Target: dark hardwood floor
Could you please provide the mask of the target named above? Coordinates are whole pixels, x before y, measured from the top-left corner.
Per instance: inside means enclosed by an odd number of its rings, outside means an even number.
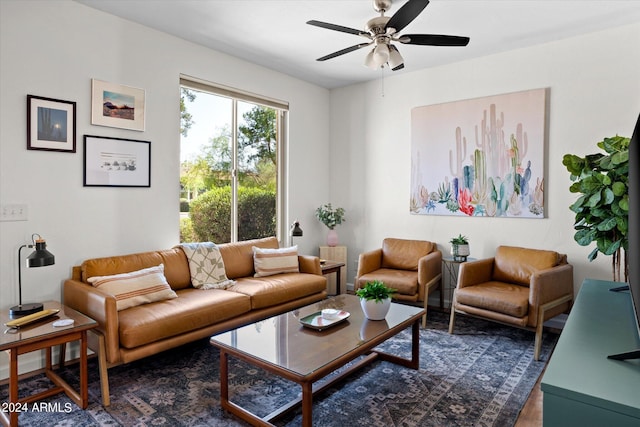
[[[541,390],[541,381],[544,371],[543,371],[535,385],[517,420],[516,419],[515,427],[541,427],[543,424],[543,394]]]

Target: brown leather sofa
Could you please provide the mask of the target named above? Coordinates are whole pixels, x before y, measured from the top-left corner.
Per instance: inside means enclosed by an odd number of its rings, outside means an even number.
[[[426,315],[428,295],[435,290],[441,288],[442,255],[436,244],[428,241],[391,238],[384,238],[381,248],[376,249],[360,254],[357,273],[354,285],[356,290],[362,287],[369,281],[379,280],[398,291],[392,295],[395,301],[413,303],[422,302],[425,309],[422,325],[426,327]],[[440,294],[440,307],[443,303],[442,291]]]
[[[278,240],[274,237],[218,245],[225,267],[226,276],[236,282],[230,288],[201,290],[192,286],[188,261],[181,248],[86,260],[79,266],[73,267],[72,277],[64,282],[63,297],[66,305],[98,321],[97,334],[90,334],[89,347],[99,355],[104,405],[109,405],[107,368],[139,359],[177,346],[303,306],[326,298],[326,279],[322,274],[319,258],[312,256],[298,256],[300,273],[288,273],[262,277],[254,277],[253,247],[278,249]],[[162,301],[145,304],[117,311],[115,298],[97,289],[86,281],[90,277],[125,273],[159,265],[163,263],[166,280],[179,297]]]
[[[460,264],[457,287],[455,288],[450,320],[449,333],[453,333],[456,312],[460,312],[505,324],[535,331],[535,348],[534,359],[538,361],[540,353],[543,323],[550,318],[569,310],[573,296],[573,266],[567,262],[567,256],[554,251],[505,246],[499,246],[496,251],[494,257]]]

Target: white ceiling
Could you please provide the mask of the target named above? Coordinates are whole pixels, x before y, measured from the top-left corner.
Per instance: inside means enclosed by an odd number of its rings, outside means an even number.
[[[378,78],[381,71],[373,71],[363,65],[368,49],[364,48],[320,63],[314,59],[367,40],[358,36],[307,25],[307,21],[313,19],[362,30],[368,20],[378,15],[370,0],[77,0],[77,2],[243,59],[328,88],[334,88]],[[423,12],[400,33],[405,34],[445,34],[471,37],[468,47],[445,47],[397,45],[406,62],[404,70],[393,72],[397,74],[525,47],[640,21],[640,0],[432,0]],[[396,0],[386,16],[392,16],[406,0]]]

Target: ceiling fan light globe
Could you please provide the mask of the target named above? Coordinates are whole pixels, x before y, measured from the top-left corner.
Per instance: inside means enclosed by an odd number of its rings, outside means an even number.
[[[378,67],[382,66],[385,63],[389,60],[390,53],[389,48],[387,44],[378,44],[374,49],[373,54],[374,60]]]
[[[395,46],[391,46],[388,62],[389,68],[393,69],[397,67],[402,64],[403,64],[403,58]]]
[[[374,58],[374,50],[376,49],[373,49],[366,55],[364,65],[373,70],[376,70],[381,65],[378,65]]]

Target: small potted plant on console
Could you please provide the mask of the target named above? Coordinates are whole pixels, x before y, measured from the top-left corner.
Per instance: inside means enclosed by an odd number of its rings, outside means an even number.
[[[467,237],[460,234],[459,233],[459,237],[455,237],[450,240],[451,246],[451,254],[453,257],[454,261],[466,261],[470,253],[469,243]]]
[[[376,280],[365,283],[365,286],[359,289],[355,292],[360,299],[361,306],[367,319],[372,320],[383,320],[388,312],[391,304],[391,295],[397,290],[392,288],[387,287],[382,281]]]

